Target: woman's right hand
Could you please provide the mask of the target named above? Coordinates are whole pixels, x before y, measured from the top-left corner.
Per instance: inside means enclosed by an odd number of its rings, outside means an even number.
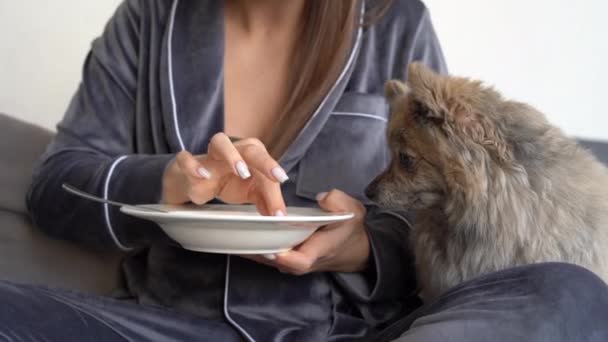
[[[227,203],[236,204],[251,203],[256,205],[258,211],[263,215],[284,215],[286,210],[285,204],[281,193],[280,184],[288,179],[286,173],[268,153],[263,143],[256,139],[244,139],[232,144],[228,136],[223,133],[217,133],[211,140],[207,150],[208,154],[194,156],[186,151],[180,152],[168,166],[162,180],[163,192],[162,201],[168,204],[180,204],[191,202],[198,204],[202,204],[217,198]]]

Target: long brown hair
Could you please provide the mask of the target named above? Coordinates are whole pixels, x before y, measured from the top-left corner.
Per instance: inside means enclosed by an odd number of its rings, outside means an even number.
[[[359,24],[361,9],[361,0],[308,0],[305,4],[302,28],[299,35],[298,45],[293,53],[293,71],[288,82],[288,95],[278,122],[266,143],[270,153],[273,157],[278,158],[283,154],[305,125],[339,76],[353,42],[353,35]],[[389,1],[385,1],[382,5],[375,7],[381,11],[374,10],[374,17],[381,15],[388,6]]]

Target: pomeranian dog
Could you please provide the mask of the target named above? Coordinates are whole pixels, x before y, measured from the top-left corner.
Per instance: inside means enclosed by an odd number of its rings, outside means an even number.
[[[578,264],[593,271],[606,281],[608,277],[608,171],[594,156],[549,123],[541,113],[528,105],[503,99],[499,93],[477,81],[439,75],[420,64],[412,64],[408,70],[408,84],[390,80],[385,89],[392,113],[388,129],[388,137],[393,158],[391,165],[368,186],[367,196],[381,206],[399,210],[414,210],[416,215],[410,242],[416,261],[416,270],[422,297],[429,299],[462,282],[480,275],[514,266],[540,262],[557,261]]]

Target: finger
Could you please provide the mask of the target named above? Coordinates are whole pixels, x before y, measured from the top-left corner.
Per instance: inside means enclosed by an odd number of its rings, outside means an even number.
[[[367,257],[359,257],[362,255],[369,256],[369,241],[366,233],[353,235],[353,229],[348,229],[350,225],[338,224],[334,224],[316,232],[307,240],[301,245],[294,250],[276,255],[274,262],[275,267],[289,270],[289,273],[300,275],[312,272],[333,271],[353,272],[364,268],[367,261]],[[358,247],[352,248],[353,244],[345,242],[350,240],[358,243],[360,241],[351,239],[356,236],[363,237]],[[356,260],[362,260],[360,263]]]
[[[256,204],[258,209],[263,208],[265,212],[260,211],[263,215],[284,216],[286,213],[286,206],[282,194],[280,184],[263,177],[259,171],[254,170],[255,181],[256,183],[252,193],[251,202]]]
[[[204,167],[214,176],[209,179],[204,179],[192,177],[190,176],[186,177],[187,184],[186,191],[186,195],[190,201],[198,205],[206,203],[215,198],[222,189],[225,183],[228,178],[224,175],[228,175],[233,178],[231,169],[224,163],[219,161],[215,161],[208,158],[204,158],[200,156],[196,156],[198,163]]]
[[[214,162],[220,163],[229,169],[227,172],[218,184],[218,187],[215,195],[224,202],[232,204],[236,204],[255,203],[250,200],[251,194],[254,192],[256,179],[253,176],[247,179],[243,179],[238,176],[235,176],[231,168],[229,168],[225,162],[216,161]]]
[[[323,230],[318,230],[299,246],[291,250],[281,253],[276,254],[274,262],[277,266],[290,270],[294,274],[299,275],[316,271],[320,262],[330,256],[336,242],[336,237]]]
[[[275,182],[283,183],[289,179],[285,171],[274,158],[272,158],[263,144],[255,139],[248,139],[241,142],[236,146],[241,155],[249,166],[259,171],[268,179]]]
[[[200,205],[208,202],[216,197],[217,181],[215,180],[211,180],[209,181],[191,181],[189,182],[186,194],[190,201],[195,204]]]
[[[275,267],[285,272],[296,275],[302,275],[316,271],[314,268],[316,260],[312,255],[305,254],[298,250],[291,250],[289,251],[276,254],[274,262]]]
[[[178,153],[176,157],[176,161],[181,170],[189,177],[196,179],[210,179],[212,174],[210,170],[205,167],[189,152],[184,150]]]
[[[273,262],[276,258],[276,254],[266,254],[264,255],[239,255],[242,257],[249,260],[271,267],[275,268],[282,273],[289,274],[295,274],[296,270],[286,268],[278,265]]]
[[[275,267],[275,266],[271,259],[264,257],[266,256],[260,255],[254,255],[246,254],[244,255],[240,255],[240,257],[268,266]]]
[[[334,189],[329,192],[325,193],[321,193],[317,195],[317,200],[321,208],[328,211],[333,212],[350,212],[354,213],[356,218],[362,218],[365,214],[366,210],[362,203],[356,199],[343,192],[339,190]]]
[[[272,215],[270,210],[267,209],[265,204],[263,200],[256,199],[258,200],[250,201],[253,202],[255,204],[256,208],[256,209],[261,215],[266,216],[270,216]]]
[[[217,133],[212,138],[209,144],[208,151],[209,157],[216,160],[223,160],[233,168],[233,172],[243,179],[247,179],[251,177],[251,174],[249,168],[236,148],[226,134],[222,133]]]
[[[317,263],[324,259],[331,258],[335,252],[335,247],[341,244],[351,233],[350,229],[334,229],[339,228],[343,225],[339,223],[337,224],[325,226],[319,229],[306,240],[296,248],[294,250],[306,256],[311,261]]]

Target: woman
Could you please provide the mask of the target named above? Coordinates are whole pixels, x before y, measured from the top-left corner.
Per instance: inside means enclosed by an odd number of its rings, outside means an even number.
[[[558,290],[568,295],[574,286],[586,286],[591,291],[600,287],[597,279],[582,269],[563,265],[539,265],[495,274],[473,282],[408,316],[419,305],[410,253],[404,248],[410,222],[406,213],[385,212],[369,204],[362,192],[369,181],[389,162],[384,134],[388,112],[382,94],[384,81],[402,77],[407,64],[417,59],[444,73],[445,65],[426,10],[419,1],[394,0],[384,12],[376,2],[279,0],[174,1],[127,1],[123,3],[91,50],[84,67],[83,81],[36,173],[27,201],[36,225],[52,235],[96,246],[112,246],[129,252],[123,264],[125,289],[136,303],[98,298],[69,292],[2,284],[0,299],[10,309],[0,314],[4,336],[42,336],[51,340],[75,340],[342,341],[397,337],[407,329],[402,341],[417,341],[447,333],[460,341],[475,341],[505,324],[514,330],[502,329],[504,341],[523,335],[557,338],[558,329],[583,326],[579,319],[566,320],[560,314],[562,301],[538,281],[559,280]],[[330,211],[354,211],[356,219],[322,229],[292,251],[276,255],[244,257],[196,253],[176,247],[155,225],[123,215],[113,208],[93,204],[60,191],[64,182],[109,199],[132,203],[204,203],[216,198],[227,203],[253,203],[263,215],[285,215],[286,206],[319,206]],[[503,297],[514,295],[557,315],[541,330],[529,322],[536,317],[525,306],[500,304]],[[468,314],[478,325],[462,320]],[[371,11],[377,18],[369,24]]]

